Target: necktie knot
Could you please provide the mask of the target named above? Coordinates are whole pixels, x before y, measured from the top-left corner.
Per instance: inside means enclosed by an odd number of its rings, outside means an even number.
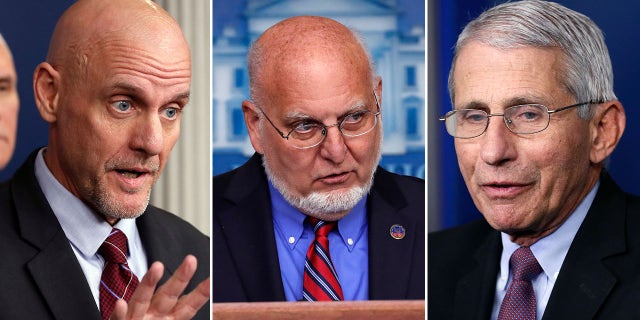
[[[116,263],[121,264],[127,262],[126,254],[128,253],[127,238],[125,234],[120,230],[116,228],[113,228],[110,234],[100,247],[98,253],[108,262]]]
[[[533,254],[529,247],[520,247],[513,253],[510,259],[510,265],[512,269],[513,275],[513,279],[517,281],[519,280],[530,281],[543,271],[540,265]]]
[[[308,221],[313,227],[316,237],[320,236],[323,237],[327,237],[330,232],[338,225],[335,221],[326,221],[322,220],[312,217],[308,217]]]

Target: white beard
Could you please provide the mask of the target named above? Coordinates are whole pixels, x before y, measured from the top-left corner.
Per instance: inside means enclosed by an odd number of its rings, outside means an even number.
[[[344,190],[321,192],[313,192],[305,196],[298,196],[290,192],[285,182],[274,174],[270,168],[268,163],[263,155],[263,165],[268,178],[272,184],[282,195],[288,203],[302,212],[310,216],[327,221],[335,221],[340,219],[350,212],[350,211],[371,189],[376,166],[375,166],[367,183],[361,186],[357,186]]]

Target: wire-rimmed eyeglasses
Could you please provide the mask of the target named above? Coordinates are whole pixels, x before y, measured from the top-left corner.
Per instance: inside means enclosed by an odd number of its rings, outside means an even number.
[[[267,120],[282,138],[286,140],[294,147],[298,149],[308,149],[319,145],[325,138],[330,127],[336,126],[343,136],[352,138],[364,135],[372,131],[376,125],[378,116],[381,114],[378,99],[374,91],[373,93],[376,104],[377,112],[365,109],[352,112],[344,116],[335,124],[326,125],[317,120],[309,118],[302,119],[296,122],[291,125],[292,129],[286,134],[275,125],[262,109],[260,110]]]
[[[489,126],[489,117],[498,116],[502,117],[507,128],[512,132],[516,134],[531,134],[543,131],[549,126],[551,114],[585,105],[598,104],[593,102],[583,102],[551,110],[543,104],[529,104],[517,105],[506,108],[503,113],[499,113],[489,114],[483,110],[475,109],[461,109],[449,111],[443,116],[438,119],[444,122],[448,133],[455,138],[467,139],[477,137],[483,134]]]

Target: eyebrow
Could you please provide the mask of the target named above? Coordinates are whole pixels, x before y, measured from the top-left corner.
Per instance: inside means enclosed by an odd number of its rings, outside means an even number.
[[[518,105],[529,104],[544,104],[544,99],[540,97],[534,96],[525,96],[521,97],[515,97],[508,100],[507,100],[505,105],[506,107]]]
[[[483,110],[487,110],[489,109],[487,104],[483,102],[477,101],[475,101],[475,100],[465,104],[460,108],[455,108],[455,106],[454,105],[454,109],[472,109]]]
[[[4,83],[13,84],[15,82],[13,77],[8,75],[4,76],[0,76],[0,83]]]
[[[129,92],[134,96],[139,97],[145,97],[145,91],[141,88],[132,84],[124,82],[117,82],[111,87],[111,91],[115,91],[122,90]],[[186,106],[190,98],[190,91],[186,91],[181,93],[180,93],[170,99],[172,101],[182,100]]]
[[[545,99],[537,96],[532,95],[530,96],[523,96],[513,97],[500,104],[507,108],[513,106],[527,104],[545,104]],[[473,109],[489,111],[490,109],[487,103],[475,100],[470,102],[463,105],[460,109]]]
[[[307,119],[317,121],[317,122],[322,122],[310,115],[299,111],[292,111],[285,114],[285,121],[289,121],[303,120]],[[351,113],[355,110],[360,108],[367,107],[367,103],[362,101],[358,101],[352,105],[339,116],[338,119],[342,118],[347,115]]]

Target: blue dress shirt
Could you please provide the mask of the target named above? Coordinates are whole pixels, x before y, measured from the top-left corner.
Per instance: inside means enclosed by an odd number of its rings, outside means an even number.
[[[368,228],[366,210],[366,195],[345,217],[338,221],[338,228],[329,234],[329,251],[340,282],[345,300],[368,300]],[[305,257],[308,249],[315,237],[312,227],[303,223],[306,216],[287,202],[279,192],[269,183],[275,235],[282,280],[287,301],[298,301],[302,299],[303,280]]]

